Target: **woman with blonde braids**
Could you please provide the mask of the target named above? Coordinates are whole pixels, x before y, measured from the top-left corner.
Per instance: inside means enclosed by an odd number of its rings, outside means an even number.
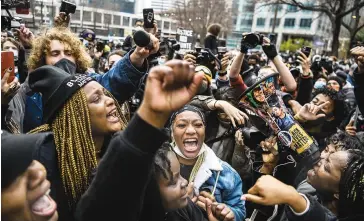
[[[73,212],[78,201],[82,195],[87,189],[91,181],[99,160],[104,152],[110,140],[112,134],[125,128],[127,123],[121,112],[120,107],[111,94],[91,77],[83,75],[71,75],[59,68],[52,66],[44,66],[37,69],[29,75],[29,83],[31,90],[42,93],[42,100],[44,108],[43,117],[43,122],[46,123],[30,132],[34,133],[48,131],[53,131],[54,139],[42,145],[35,153],[35,159],[39,160],[46,167],[48,174],[48,179],[52,182],[51,193],[52,196],[58,204],[59,220],[73,220]]]

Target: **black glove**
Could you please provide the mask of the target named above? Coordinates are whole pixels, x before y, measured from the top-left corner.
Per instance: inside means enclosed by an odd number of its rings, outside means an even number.
[[[266,45],[262,46],[264,52],[270,60],[273,60],[278,54],[277,49],[276,51],[276,46],[273,44],[269,44],[271,45]]]
[[[245,43],[244,38],[244,36],[241,40],[241,45],[240,52],[244,54],[247,54],[248,50],[249,49],[250,49],[249,45]]]

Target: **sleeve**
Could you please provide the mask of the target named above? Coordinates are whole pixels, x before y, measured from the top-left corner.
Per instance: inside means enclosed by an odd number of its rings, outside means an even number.
[[[240,74],[237,78],[231,78],[231,77],[229,78],[230,82],[230,86],[234,88],[238,88],[242,94],[247,88],[248,88],[246,84],[244,82]]]
[[[235,220],[244,220],[246,216],[245,202],[240,199],[243,194],[242,190],[243,188],[243,184],[241,179],[236,171],[231,168],[230,169],[234,173],[233,178],[234,182],[233,183],[233,187],[229,190],[224,193],[222,199],[223,203],[224,203],[229,206],[232,211],[233,211],[235,216]]]
[[[214,102],[215,100],[213,96],[198,95],[194,97],[193,97],[190,103],[188,104],[197,107],[206,112],[207,111],[211,111],[208,107],[207,103]]]
[[[311,78],[301,78],[299,82],[298,91],[296,101],[303,105],[310,102],[311,100],[313,85],[313,79]]]
[[[5,119],[6,113],[9,107],[9,105],[7,104],[1,104],[1,118],[2,116],[1,123],[1,128],[2,130],[6,130],[10,131],[9,130],[7,127],[7,125]]]
[[[80,221],[105,220],[115,220],[115,217],[123,216],[123,220],[138,220],[140,216],[145,190],[150,177],[150,171],[153,161],[154,155],[157,150],[167,138],[165,134],[160,130],[150,125],[144,121],[136,114],[125,130],[116,134],[111,140],[106,153],[99,164],[96,175],[89,188],[82,197],[77,206],[76,215],[76,220]],[[140,139],[142,134],[143,139]]]
[[[297,221],[309,221],[313,220],[328,221],[333,221],[338,220],[335,216],[334,214],[319,203],[314,197],[310,195],[306,195],[306,196],[309,201],[308,205],[309,207],[308,209],[305,213],[301,214],[294,213],[290,207],[288,206],[285,207],[286,217],[287,215],[288,220]]]
[[[116,65],[103,75],[92,74],[91,76],[95,78],[102,86],[112,93],[115,98],[121,103],[122,103],[128,99],[137,91],[140,80],[147,72],[148,66],[147,59],[144,63],[143,66],[140,70],[131,63],[130,56],[133,51],[128,52],[120,61],[118,61]]]
[[[250,150],[247,146],[239,144],[240,143],[235,143],[235,147],[232,160],[232,166],[239,174],[241,178],[245,180],[251,178],[252,174],[252,165],[253,163],[251,159]]]
[[[354,88],[354,92],[356,101],[358,106],[361,113],[364,113],[364,74],[358,74],[358,70],[357,68],[354,72],[353,76]]]

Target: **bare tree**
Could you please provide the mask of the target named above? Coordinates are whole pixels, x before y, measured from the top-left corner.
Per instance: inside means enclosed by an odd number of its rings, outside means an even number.
[[[227,33],[231,30],[233,17],[235,10],[230,7],[224,0],[177,0],[175,9],[171,11],[171,15],[178,21],[178,25],[184,28],[193,30],[194,34],[197,35],[199,34],[202,43],[207,33],[207,28],[210,24],[214,23],[218,23],[222,25],[224,33]]]
[[[324,13],[330,19],[332,26],[332,35],[333,39],[331,49],[332,47],[332,54],[336,56],[338,55],[339,42],[339,38],[341,27],[343,22],[343,18],[351,13],[364,7],[364,0],[320,0],[310,1],[314,3],[312,4],[303,3],[303,0],[257,0],[257,2],[264,2],[268,4],[268,5],[273,4],[283,4],[295,6],[303,10],[306,10]],[[304,1],[305,2],[309,1]]]
[[[362,29],[364,28],[364,16],[362,16],[361,17],[360,12],[364,12],[364,9],[358,8],[352,13],[351,18],[350,18],[345,21],[345,19],[343,19],[342,24],[348,31],[350,35],[350,46],[352,45],[355,40],[355,37],[358,32]],[[354,5],[357,5],[360,1],[361,0],[355,0]]]

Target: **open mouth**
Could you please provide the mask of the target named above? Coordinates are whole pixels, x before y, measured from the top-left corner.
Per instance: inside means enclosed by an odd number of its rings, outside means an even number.
[[[39,216],[43,216],[48,217],[46,216],[51,216],[55,213],[57,208],[57,204],[54,201],[49,195],[50,191],[50,188],[44,195],[40,197],[37,201],[33,203],[31,207],[33,213]]]
[[[198,141],[195,137],[194,139],[186,139],[183,141],[184,147],[184,149],[188,152],[195,152],[198,148]]]
[[[116,108],[114,109],[110,112],[108,113],[106,117],[108,122],[115,123],[119,122],[120,120],[118,116],[118,114]]]

